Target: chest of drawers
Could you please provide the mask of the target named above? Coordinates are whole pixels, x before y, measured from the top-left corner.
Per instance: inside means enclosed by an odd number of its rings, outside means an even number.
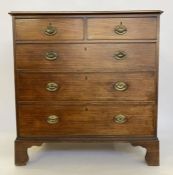
[[[49,142],[68,141],[86,141],[90,142],[95,141],[103,141],[128,142],[135,146],[141,146],[147,149],[146,158],[146,162],[150,165],[159,165],[159,142],[157,136],[157,103],[158,75],[159,31],[159,18],[162,11],[128,11],[124,12],[11,12],[13,19],[14,43],[15,71],[17,128],[17,137],[15,141],[15,161],[16,165],[25,165],[28,160],[27,148]]]

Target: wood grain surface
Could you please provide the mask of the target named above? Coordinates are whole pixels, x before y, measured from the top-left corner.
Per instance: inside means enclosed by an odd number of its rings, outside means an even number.
[[[88,19],[88,39],[156,39],[157,37],[157,28],[156,26],[157,22],[157,18],[153,17],[149,18],[131,18],[125,17],[127,18],[94,18]],[[114,32],[115,27],[119,25],[121,22],[127,28],[127,32],[123,35],[119,35]]]
[[[130,44],[126,43],[116,44],[118,43],[112,44],[104,44],[98,43],[100,44],[33,44],[16,44],[16,69],[25,69],[38,71],[41,70],[45,70],[61,72],[116,72],[139,71],[155,71],[155,57],[156,47],[155,43],[132,43]],[[53,61],[46,60],[46,53],[54,51],[57,55],[57,59]],[[126,53],[126,56],[120,60],[115,57],[115,55],[120,52]]]
[[[15,34],[16,40],[68,40],[82,40],[83,38],[83,20],[79,18],[68,19],[63,19],[59,18],[61,19],[17,19],[15,22],[16,33]],[[44,34],[44,32],[47,27],[51,22],[51,24],[52,26],[57,28],[57,33],[53,36],[48,36]]]
[[[146,164],[155,166],[159,165],[159,142],[157,136],[157,114],[158,92],[158,73],[159,41],[159,23],[161,11],[151,11],[97,12],[10,12],[13,17],[15,76],[16,108],[17,138],[15,142],[15,165],[25,165],[29,159],[27,152],[29,147],[47,142],[72,141],[82,142],[95,141],[118,141],[129,142],[135,146],[141,146],[146,148]],[[124,82],[127,86],[126,91],[119,91],[114,88],[116,82]],[[57,33],[52,36],[46,36],[45,31],[49,25],[55,27]],[[50,115],[58,115],[58,122],[54,124],[49,124],[47,120]],[[57,58],[53,61],[47,60],[45,55],[49,52],[56,52]],[[47,91],[47,85],[52,82],[58,85],[57,90],[53,92]],[[126,28],[126,33],[120,35],[115,32],[115,28],[120,25]],[[119,123],[115,122],[115,116],[122,114],[126,119],[124,123]],[[115,56],[119,51],[125,53],[124,59],[116,59]]]
[[[155,101],[155,87],[154,74],[153,72],[133,73],[75,73],[71,74],[59,73],[50,73],[44,72],[46,73],[17,73],[17,91],[18,97],[17,95],[18,100],[23,101],[43,101],[41,100],[58,101],[65,100],[69,101],[78,100],[76,101],[85,100],[97,100],[101,101],[112,100],[118,101],[119,100],[129,100],[133,101],[137,100],[142,101]],[[128,87],[126,91],[119,91],[114,89],[114,84],[120,81],[125,82]],[[48,83],[50,83],[53,82],[59,85],[59,89],[53,92],[49,92],[46,88]]]
[[[121,135],[142,136],[150,136],[154,134],[154,124],[153,126],[154,118],[154,110],[153,105],[105,105],[68,105],[64,106],[60,105],[48,105],[19,105],[19,130],[20,136],[25,137],[34,137],[57,136],[65,136],[72,135],[70,136],[81,135],[113,135],[117,136]],[[114,117],[119,114],[126,116],[127,120],[124,124],[119,124],[114,121]],[[55,124],[51,124],[47,123],[47,118],[51,115],[55,115],[59,117],[59,122]]]

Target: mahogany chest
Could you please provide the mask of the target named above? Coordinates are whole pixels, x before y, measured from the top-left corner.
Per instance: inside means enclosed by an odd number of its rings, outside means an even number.
[[[124,11],[120,12],[11,12],[13,19],[14,47],[15,71],[16,107],[17,125],[17,137],[15,141],[15,161],[16,165],[25,165],[28,160],[27,148],[49,142],[69,141],[115,141],[128,142],[135,146],[141,146],[147,149],[146,158],[146,162],[150,165],[159,165],[159,142],[157,136],[157,117],[158,85],[159,26],[159,20],[161,11]]]

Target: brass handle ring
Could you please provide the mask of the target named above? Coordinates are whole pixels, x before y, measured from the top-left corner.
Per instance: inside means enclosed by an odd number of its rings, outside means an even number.
[[[53,26],[52,25],[50,22],[49,24],[45,30],[45,32],[44,30],[45,35],[50,36],[52,36],[56,34],[57,32],[57,28]]]
[[[128,89],[128,86],[125,82],[119,81],[114,84],[114,89],[118,91],[124,91]]]
[[[119,51],[115,53],[113,57],[117,60],[121,60],[125,59],[127,55],[126,52],[122,51]]]
[[[59,117],[55,115],[50,115],[52,116],[48,116],[47,119],[47,123],[50,124],[55,124],[59,122]]]
[[[127,27],[122,24],[122,22],[120,22],[120,24],[115,27],[114,32],[119,35],[122,35],[126,33],[127,31]]]
[[[50,51],[45,54],[45,58],[50,61],[52,61],[56,60],[58,56],[56,52]]]
[[[47,84],[46,89],[51,92],[53,92],[59,89],[59,85],[57,83],[51,82]]]
[[[127,120],[126,116],[125,116],[121,114],[117,115],[114,117],[114,122],[120,124],[122,124],[126,122]]]

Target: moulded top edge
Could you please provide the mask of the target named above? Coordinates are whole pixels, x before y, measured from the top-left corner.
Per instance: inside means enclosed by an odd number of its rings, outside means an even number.
[[[160,10],[130,10],[128,11],[12,11],[8,13],[11,15],[15,15],[13,16],[20,15],[88,15],[93,14],[91,15],[95,14],[99,15],[100,13],[100,15],[105,14],[160,14],[164,12]]]

